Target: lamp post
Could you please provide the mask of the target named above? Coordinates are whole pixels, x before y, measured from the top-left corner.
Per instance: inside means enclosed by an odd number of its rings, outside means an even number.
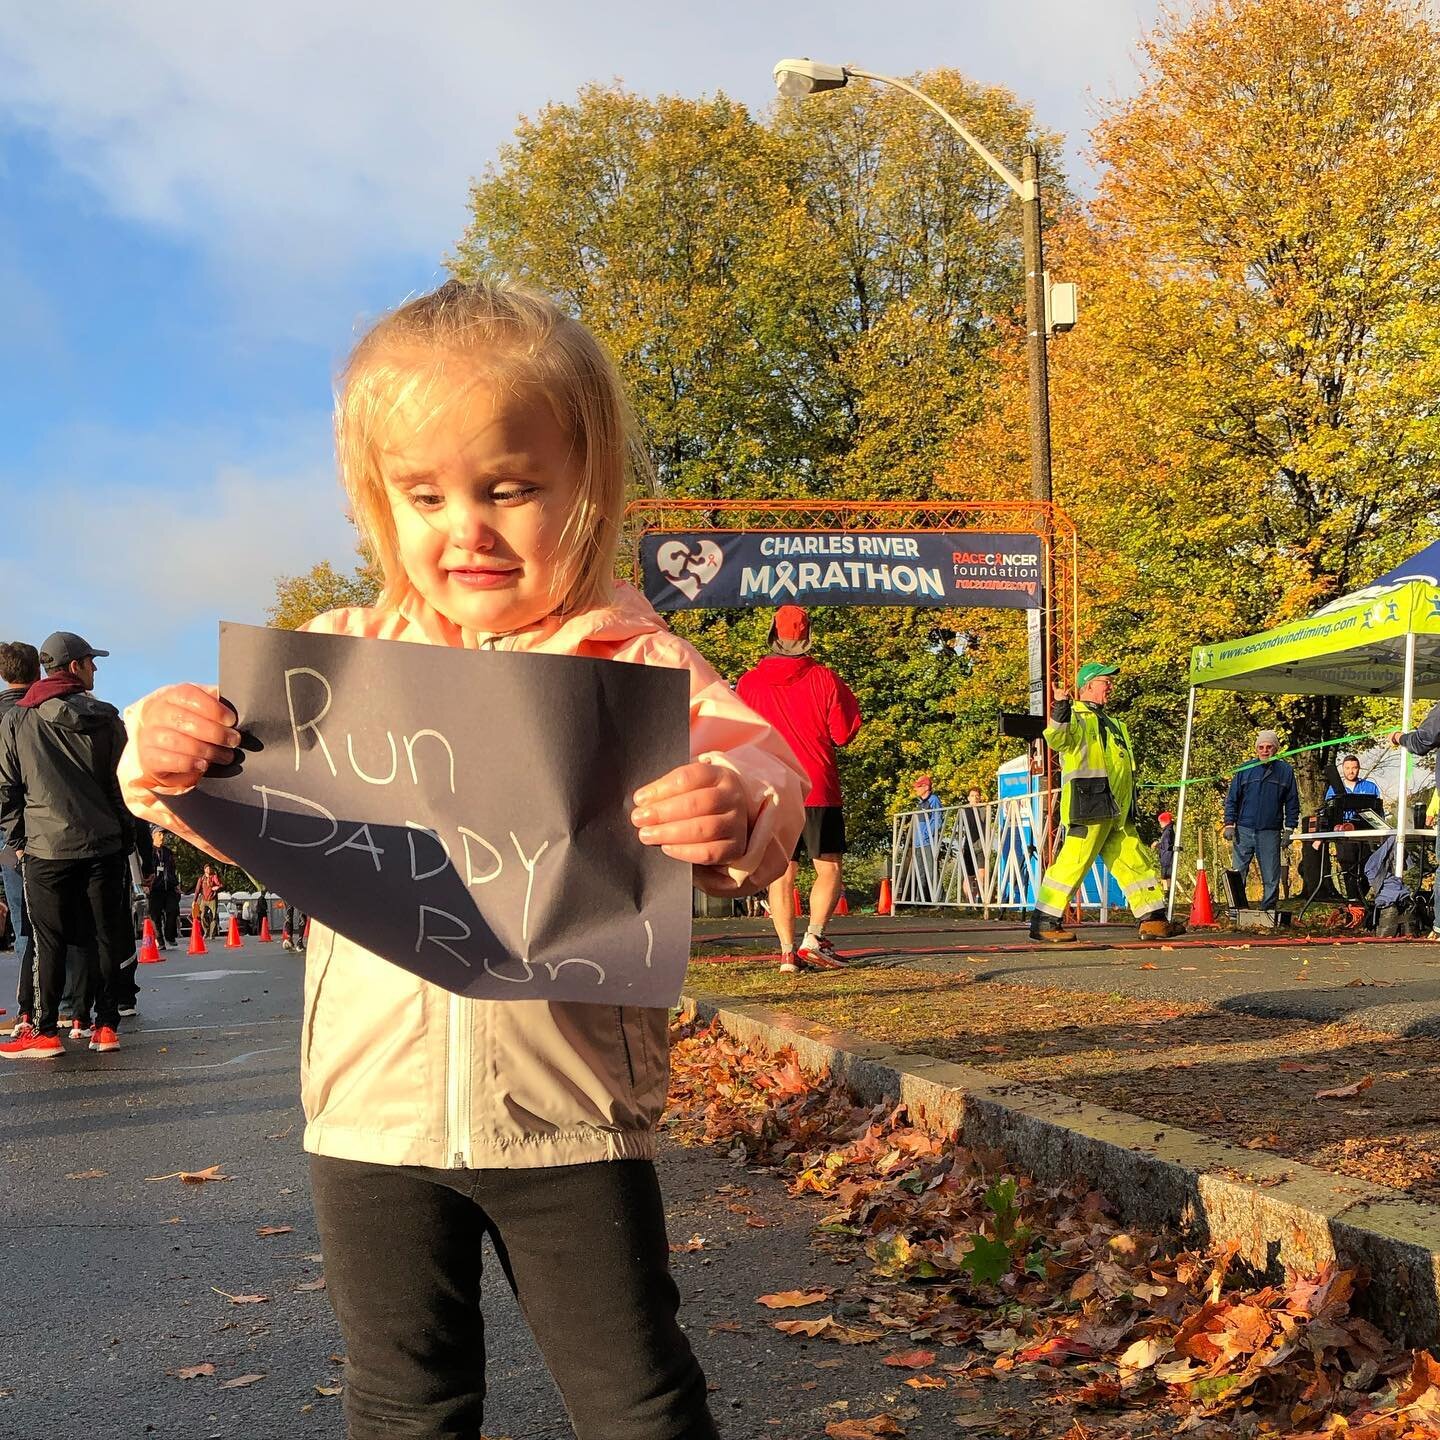
[[[916,98],[941,118],[1014,194],[1021,203],[1027,340],[1031,494],[1034,500],[1048,504],[1052,499],[1047,340],[1051,322],[1048,318],[1037,150],[1033,143],[1026,146],[1019,178],[934,99],[903,79],[857,68],[793,58],[780,60],[772,73],[781,96],[798,98],[845,87],[851,79],[862,79],[894,87]],[[1041,625],[1038,613],[1031,611],[1030,711],[1048,716],[1049,700],[1047,679],[1052,648],[1049,626]],[[1068,329],[1075,323],[1069,309],[1055,320],[1054,328]],[[1051,575],[1045,574],[1045,606],[1049,615]],[[1066,290],[1066,300],[1073,308],[1073,289]]]
[[[1003,182],[1021,202],[1029,382],[1030,462],[1032,498],[1047,503],[1052,500],[1050,431],[1048,390],[1047,325],[1042,223],[1037,148],[1031,143],[1025,148],[1020,179],[935,100],[905,80],[849,66],[839,66],[803,59],[782,59],[774,68],[775,83],[782,96],[798,98],[846,86],[851,79],[862,79],[895,87],[914,97],[938,115]]]

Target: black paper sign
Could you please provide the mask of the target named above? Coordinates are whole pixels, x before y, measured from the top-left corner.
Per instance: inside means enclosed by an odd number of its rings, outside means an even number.
[[[474,997],[668,1007],[679,997],[690,944],[691,868],[641,844],[629,819],[634,789],[689,761],[687,675],[678,670],[564,656],[468,651],[413,643],[300,633],[223,623],[220,641],[220,687],[246,738],[235,763],[168,803],[197,833],[291,903],[366,949],[452,991]]]

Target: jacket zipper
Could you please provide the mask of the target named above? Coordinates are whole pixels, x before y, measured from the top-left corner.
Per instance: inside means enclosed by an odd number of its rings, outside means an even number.
[[[470,1086],[472,1063],[471,1027],[473,1020],[463,996],[452,994],[447,996],[447,1149],[454,1169],[471,1169],[470,1124]]]
[[[446,1088],[446,1147],[453,1169],[474,1169],[471,1142],[472,1123],[473,1062],[475,1011],[464,996],[451,993],[447,996]],[[502,637],[489,637],[477,648],[493,650],[505,648],[499,642]]]

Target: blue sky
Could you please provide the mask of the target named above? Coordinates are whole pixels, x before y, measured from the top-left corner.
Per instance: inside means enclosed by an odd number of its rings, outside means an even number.
[[[0,9],[0,412],[0,565],[7,578],[0,637],[39,641],[54,628],[74,629],[109,651],[96,692],[123,705],[169,680],[213,680],[218,620],[261,621],[276,578],[327,558],[348,564],[352,547],[329,452],[330,378],[362,322],[431,283],[464,226],[468,182],[492,160],[518,119],[592,81],[619,79],[635,90],[696,95],[721,89],[759,108],[771,102],[773,61],[796,53],[900,75],[947,64],[1034,102],[1041,122],[1070,136],[1074,179],[1088,189],[1082,154],[1096,99],[1131,93],[1138,82],[1135,42],[1156,11],[1153,0],[951,0],[940,3],[728,3],[424,0],[405,6],[301,0],[227,8],[185,0],[52,1]]]

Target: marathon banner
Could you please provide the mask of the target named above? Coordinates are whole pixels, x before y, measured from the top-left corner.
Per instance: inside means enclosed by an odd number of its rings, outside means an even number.
[[[645,595],[657,610],[802,605],[869,605],[1038,609],[1043,608],[1042,543],[1037,535],[966,531],[743,531],[651,532],[641,538],[641,561]]]

